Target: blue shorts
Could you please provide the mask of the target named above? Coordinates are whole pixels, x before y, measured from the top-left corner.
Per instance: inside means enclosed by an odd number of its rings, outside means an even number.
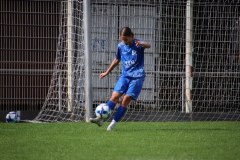
[[[119,92],[124,94],[124,93],[132,97],[133,97],[136,101],[141,91],[145,77],[130,79],[132,78],[120,77],[115,86],[114,90],[115,92]]]

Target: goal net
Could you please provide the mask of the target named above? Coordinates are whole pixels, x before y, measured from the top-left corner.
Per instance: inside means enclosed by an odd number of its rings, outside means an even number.
[[[85,121],[85,113],[86,113],[84,84],[86,80],[92,82],[93,95],[91,99],[93,104],[92,108],[93,112],[98,104],[107,102],[111,96],[114,87],[121,73],[121,65],[117,66],[105,79],[99,79],[99,74],[103,72],[108,68],[115,56],[119,40],[119,32],[124,25],[130,27],[134,33],[134,37],[150,43],[152,48],[145,50],[145,65],[146,77],[142,91],[137,101],[132,101],[122,121],[236,121],[240,120],[240,1],[234,1],[194,0],[183,1],[161,0],[91,0],[91,29],[92,79],[85,79],[84,58],[85,54],[84,41],[84,32],[83,5],[82,0],[62,1],[60,31],[58,48],[55,69],[47,97],[42,109],[35,120],[40,121]]]

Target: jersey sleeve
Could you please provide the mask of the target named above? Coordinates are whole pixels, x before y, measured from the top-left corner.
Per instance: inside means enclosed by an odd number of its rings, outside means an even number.
[[[121,49],[118,45],[118,47],[115,58],[117,59],[121,59]]]

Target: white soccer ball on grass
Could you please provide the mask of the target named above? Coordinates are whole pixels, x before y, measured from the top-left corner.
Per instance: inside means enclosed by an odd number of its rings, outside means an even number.
[[[18,113],[13,111],[9,112],[6,116],[6,122],[11,123],[16,123],[20,121],[20,117]]]

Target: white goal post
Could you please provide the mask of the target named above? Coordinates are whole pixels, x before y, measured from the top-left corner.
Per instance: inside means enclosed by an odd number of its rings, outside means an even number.
[[[131,28],[134,33],[134,37],[150,43],[152,47],[145,50],[145,65],[146,77],[143,88],[138,100],[131,103],[122,121],[240,121],[240,115],[240,2],[236,1],[198,0],[177,1],[167,0],[85,0],[70,0],[61,2],[61,23],[59,27],[59,33],[58,50],[56,54],[55,69],[46,99],[41,111],[35,119],[36,121],[51,122],[67,121],[71,122],[88,121],[97,105],[108,102],[121,71],[121,64],[117,67],[104,79],[99,80],[99,74],[108,68],[115,56],[117,45],[120,41],[119,32],[122,27],[127,26]]]
[[[188,0],[186,3],[186,75],[185,79],[186,83],[185,85],[186,91],[185,96],[186,94],[185,111],[187,113],[191,113],[192,111],[192,81],[193,79],[192,74],[193,70],[192,61],[192,51],[193,53],[192,46],[192,37],[193,13],[193,0]]]

